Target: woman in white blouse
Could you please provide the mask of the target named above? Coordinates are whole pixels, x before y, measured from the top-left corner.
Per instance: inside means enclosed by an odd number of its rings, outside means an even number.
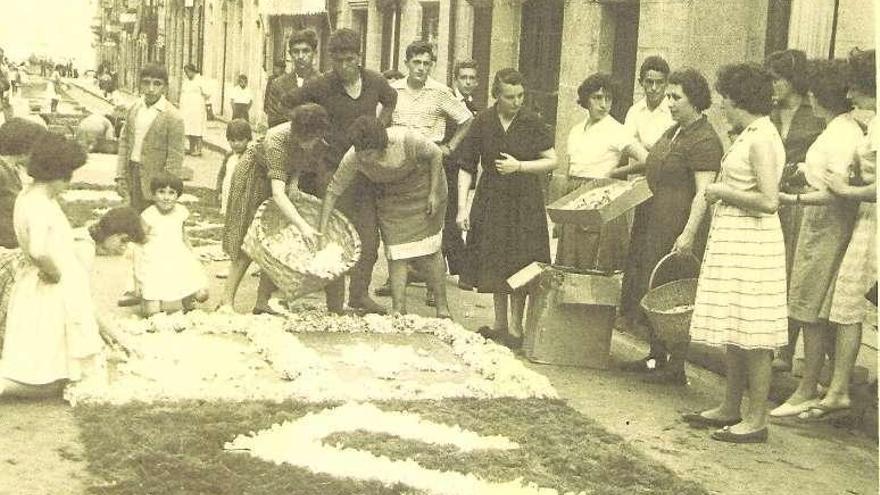
[[[588,117],[571,128],[567,142],[568,168],[566,194],[571,192],[590,180],[598,178],[626,178],[627,174],[640,170],[648,153],[628,129],[609,114],[614,97],[615,85],[610,75],[598,72],[585,79],[578,88],[578,104],[588,111]],[[596,269],[606,271],[622,269],[625,262],[628,225],[626,217],[622,216],[597,229],[588,230],[575,225],[563,225],[560,234],[556,264],[583,269]],[[637,162],[633,165],[619,166],[627,158],[632,158]]]

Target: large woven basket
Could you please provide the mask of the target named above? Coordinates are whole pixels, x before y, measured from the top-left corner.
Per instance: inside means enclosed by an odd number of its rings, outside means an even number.
[[[658,339],[667,344],[675,344],[687,342],[689,338],[689,330],[693,309],[673,312],[674,308],[694,304],[697,286],[697,276],[699,272],[699,261],[692,254],[687,259],[694,268],[690,277],[670,281],[658,286],[655,285],[662,267],[667,266],[667,262],[674,259],[677,255],[670,253],[663,257],[655,267],[649,280],[649,289],[641,301],[641,305]]]
[[[254,219],[243,241],[242,247],[270,278],[277,287],[282,290],[287,298],[291,300],[321,289],[341,276],[355,265],[360,255],[360,240],[352,224],[338,211],[333,211],[324,235],[328,242],[335,242],[344,250],[344,262],[339,273],[330,278],[319,277],[313,274],[300,272],[279,260],[280,253],[273,253],[268,240],[286,228],[293,228],[272,199],[267,199],[258,209]],[[309,195],[301,194],[292,200],[298,211],[309,224],[314,226],[318,225],[322,204],[321,200]]]

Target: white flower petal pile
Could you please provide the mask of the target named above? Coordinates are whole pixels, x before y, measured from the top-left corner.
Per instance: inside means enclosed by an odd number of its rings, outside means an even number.
[[[118,365],[108,385],[76,383],[67,388],[66,396],[71,403],[92,402],[124,403],[135,400],[147,402],[192,399],[246,401],[295,399],[315,402],[333,400],[437,400],[456,397],[485,398],[505,397],[524,398],[534,397],[555,398],[557,394],[547,378],[524,367],[508,349],[489,342],[451,321],[410,315],[397,317],[370,315],[364,317],[331,315],[322,310],[306,309],[283,318],[232,313],[194,311],[190,313],[158,314],[147,320],[133,319],[122,322],[122,331],[128,334],[142,356]],[[303,343],[296,335],[317,332],[377,334],[431,334],[446,344],[462,365],[444,362],[408,346],[354,341],[351,345],[336,345],[334,356],[323,354]],[[410,379],[412,374],[430,375],[434,373],[455,373],[458,379]],[[356,377],[351,376],[351,368],[359,370]]]
[[[100,201],[121,202],[122,198],[115,190],[76,189],[69,189],[61,194],[61,200],[68,202],[87,202]]]
[[[240,435],[223,447],[230,452],[245,451],[254,456],[278,464],[289,464],[338,477],[381,482],[386,485],[402,483],[414,489],[437,495],[479,494],[486,495],[559,495],[556,490],[522,482],[521,478],[502,483],[486,481],[472,474],[438,471],[424,468],[411,459],[397,461],[365,451],[334,445],[325,445],[322,440],[333,433],[360,430],[391,435],[437,445],[451,445],[464,452],[487,449],[506,450],[520,448],[517,444],[502,436],[482,436],[462,428],[425,421],[413,413],[384,411],[370,404],[348,403],[338,407],[307,415],[297,420],[274,425],[265,430],[247,435]]]

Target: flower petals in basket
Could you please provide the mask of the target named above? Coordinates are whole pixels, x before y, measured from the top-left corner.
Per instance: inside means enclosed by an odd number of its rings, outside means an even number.
[[[325,261],[320,270],[311,269],[308,261],[316,259],[316,251],[307,247],[297,228],[291,225],[272,199],[268,199],[259,207],[243,242],[242,248],[284,293],[288,299],[294,299],[319,290],[343,275],[354,266],[360,255],[360,240],[352,224],[338,211],[332,212],[324,237],[327,253],[337,246],[335,255],[341,248],[341,255],[329,268]],[[301,194],[291,200],[300,214],[311,225],[318,226],[322,201],[308,194]]]

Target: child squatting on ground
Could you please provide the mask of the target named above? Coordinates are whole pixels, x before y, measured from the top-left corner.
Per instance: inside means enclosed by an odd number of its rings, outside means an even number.
[[[146,241],[135,253],[135,278],[141,294],[143,315],[147,317],[169,308],[169,303],[180,301],[185,312],[194,308],[196,302],[204,302],[208,299],[207,280],[204,269],[193,250],[186,235],[184,224],[190,214],[189,210],[178,201],[183,191],[182,179],[169,174],[163,174],[151,180],[151,192],[155,202],[140,215],[146,235]]]

